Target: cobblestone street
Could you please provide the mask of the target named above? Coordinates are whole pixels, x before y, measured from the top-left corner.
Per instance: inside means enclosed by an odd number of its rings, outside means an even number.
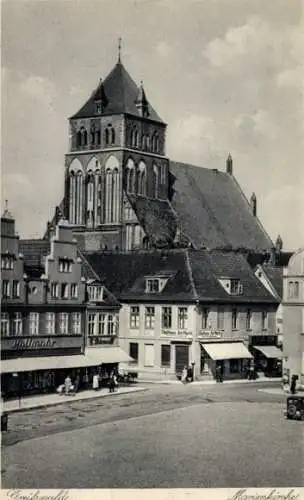
[[[175,487],[196,487],[279,486],[303,485],[301,422],[287,421],[283,418],[284,398],[281,394],[274,394],[261,391],[262,386],[254,383],[245,386],[229,385],[204,386],[149,386],[147,391],[139,393],[89,401],[70,402],[59,407],[52,407],[10,415],[9,432],[3,435],[3,488],[52,488]]]

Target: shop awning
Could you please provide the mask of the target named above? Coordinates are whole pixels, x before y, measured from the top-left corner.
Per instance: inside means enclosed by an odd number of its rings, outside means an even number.
[[[94,366],[102,363],[105,364],[124,362],[134,361],[132,357],[131,357],[121,348],[117,346],[112,347],[90,347],[86,348],[85,353],[85,357],[89,360],[93,362],[94,360]]]
[[[121,348],[114,346],[116,347],[94,348],[88,349],[85,355],[63,356],[37,357],[19,358],[1,361],[1,373],[14,373],[30,371],[47,370],[80,368],[100,365],[103,363],[116,363],[133,360]]]
[[[255,349],[259,351],[263,354],[268,358],[281,358],[283,357],[283,353],[282,352],[279,348],[275,346],[268,345],[266,346],[254,346]]]
[[[32,371],[41,370],[49,370],[71,368],[78,368],[90,366],[94,366],[95,363],[87,364],[91,362],[83,355],[76,355],[72,356],[59,356],[41,357],[19,358],[1,361],[1,373],[8,373]]]
[[[222,343],[218,342],[219,343],[203,343],[201,344],[204,349],[210,357],[214,360],[237,359],[248,359],[253,357],[248,350],[245,345],[241,342]]]

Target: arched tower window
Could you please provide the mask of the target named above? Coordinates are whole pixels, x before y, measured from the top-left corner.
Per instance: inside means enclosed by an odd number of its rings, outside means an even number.
[[[142,160],[139,164],[137,172],[137,191],[139,195],[146,196],[146,166],[144,162]]]
[[[127,192],[131,193],[135,193],[135,186],[136,182],[135,173],[135,165],[132,159],[129,159],[127,163]]]
[[[92,158],[89,163],[87,167],[87,185],[86,208],[86,219],[88,227],[95,227],[102,222],[102,193],[101,188],[102,184],[101,173],[101,167],[100,163],[96,158]]]
[[[82,224],[83,218],[83,169],[81,164],[78,159],[74,159],[69,168],[69,197],[68,201],[69,211],[69,222],[72,224]]]
[[[110,124],[106,127],[105,132],[105,143],[107,146],[116,144],[115,143],[115,131],[113,127]]]
[[[87,180],[86,184],[87,189],[86,198],[86,222],[88,227],[93,227],[94,223],[94,193],[95,189],[94,182],[94,176],[92,171],[90,169],[87,174]]]
[[[159,167],[156,165],[153,166],[154,180],[154,197],[157,198],[158,198],[159,194]]]
[[[81,137],[80,141],[80,145],[81,147],[83,146],[87,146],[88,138],[86,129],[83,127],[81,127],[80,132]]]
[[[120,201],[121,196],[120,189],[120,182],[119,163],[117,159],[112,155],[107,161],[105,167],[105,223],[118,223],[120,219]]]
[[[154,133],[152,137],[152,151],[158,153],[159,151],[159,138],[157,134],[158,133]]]
[[[78,131],[76,136],[77,140],[76,138],[77,143],[77,147],[81,147],[82,143],[82,136],[81,131]]]

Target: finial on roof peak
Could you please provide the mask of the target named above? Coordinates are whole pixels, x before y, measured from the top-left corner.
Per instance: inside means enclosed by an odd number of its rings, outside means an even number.
[[[118,61],[120,64],[121,60],[121,53],[122,43],[122,39],[120,36],[118,39]]]

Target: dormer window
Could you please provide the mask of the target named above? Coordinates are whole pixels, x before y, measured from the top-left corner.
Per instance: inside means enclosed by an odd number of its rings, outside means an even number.
[[[95,113],[96,115],[100,115],[102,112],[102,103],[100,102],[95,102]]]
[[[159,279],[147,279],[146,282],[146,293],[156,293],[160,291],[160,283]]]
[[[58,265],[59,272],[71,272],[72,268],[72,261],[68,259],[60,259],[59,258]]]
[[[230,291],[231,295],[241,295],[243,292],[243,285],[241,284],[239,279],[231,279],[230,284]]]
[[[96,286],[89,286],[88,289],[88,295],[89,301],[96,302],[104,301],[103,300],[103,288],[102,286],[98,286],[94,285]]]
[[[243,285],[240,281],[240,279],[230,278],[220,278],[219,281],[222,286],[228,294],[233,295],[242,295],[243,293]]]

